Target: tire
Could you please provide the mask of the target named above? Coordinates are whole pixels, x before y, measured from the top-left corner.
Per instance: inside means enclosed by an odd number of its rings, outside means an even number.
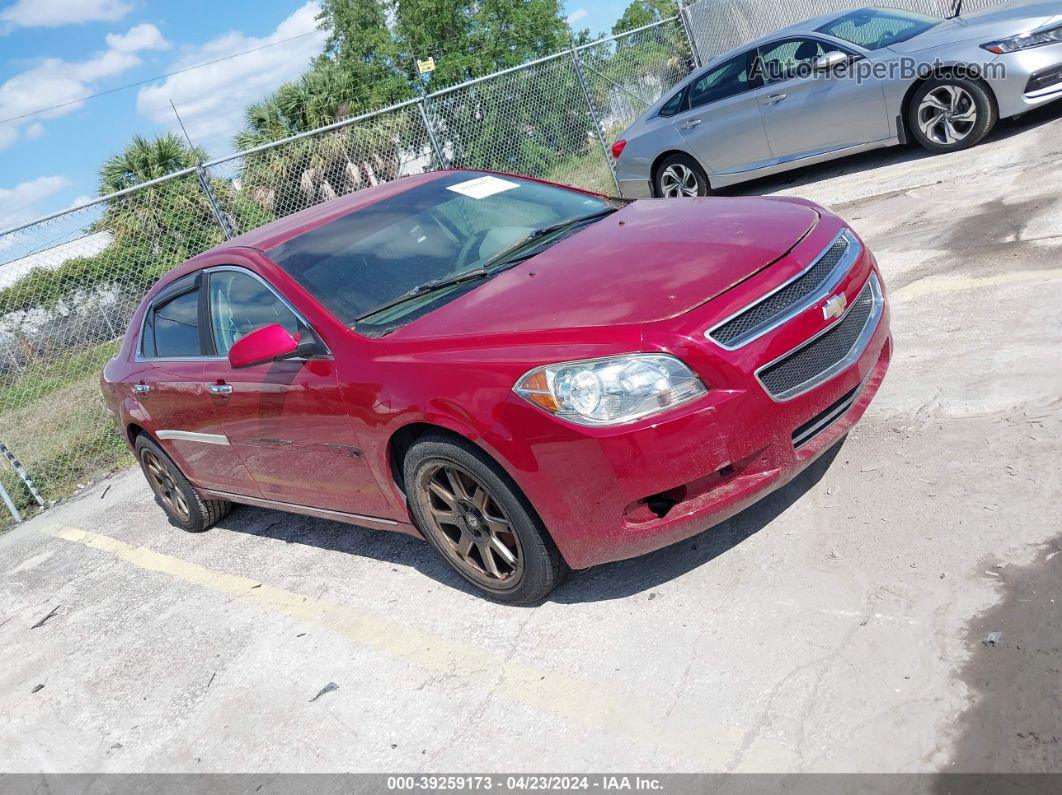
[[[455,571],[491,600],[513,605],[528,605],[540,601],[564,580],[569,570],[541,521],[519,489],[499,466],[472,444],[444,434],[429,434],[417,441],[406,454],[403,470],[408,500],[416,523],[424,536]]]
[[[702,196],[708,196],[711,192],[709,181],[701,166],[690,156],[682,154],[675,154],[666,158],[657,168],[653,176],[653,187],[656,196],[660,198],[672,198]]]
[[[233,504],[227,501],[202,499],[184,475],[158,444],[144,433],[137,437],[134,447],[136,456],[146,480],[154,495],[157,503],[167,515],[171,522],[187,532],[202,532],[210,528],[230,512]]]
[[[987,87],[979,81],[963,77],[945,77],[928,80],[916,90],[909,105],[907,123],[913,137],[923,148],[936,153],[946,153],[970,148],[985,138],[998,122],[998,111],[994,98]]]

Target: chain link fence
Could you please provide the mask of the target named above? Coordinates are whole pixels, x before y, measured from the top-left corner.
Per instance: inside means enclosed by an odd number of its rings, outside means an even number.
[[[765,2],[761,0],[698,0],[694,2],[679,1],[682,5],[681,13],[688,25],[698,59],[703,63],[722,53],[787,26],[822,15],[863,7],[883,7],[900,8],[937,17],[951,16],[952,0],[812,0],[783,0],[779,2]],[[1007,0],[965,0],[963,7],[963,14],[1001,4]]]
[[[0,470],[0,488],[22,516],[70,494],[97,477],[132,462],[101,400],[98,381],[104,363],[116,353],[127,324],[146,289],[170,268],[234,235],[358,189],[440,167],[480,168],[520,173],[611,193],[616,189],[605,144],[692,68],[690,44],[677,17],[581,47],[282,141],[240,152],[0,233]],[[0,525],[9,521],[9,512],[0,504]]]
[[[105,362],[117,352],[124,329],[145,290],[168,269],[224,239],[198,172],[191,169],[0,235],[0,444],[19,461],[44,502],[67,496],[83,482],[126,462],[126,451],[100,398],[98,376]],[[0,459],[0,483],[22,513],[39,506],[37,497],[6,456]],[[255,223],[239,206],[234,211],[241,223]],[[217,185],[218,193],[225,196],[225,186]]]

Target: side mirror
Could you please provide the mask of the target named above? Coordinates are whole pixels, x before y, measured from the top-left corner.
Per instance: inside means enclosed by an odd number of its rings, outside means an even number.
[[[831,71],[844,64],[848,63],[849,59],[848,55],[839,51],[831,51],[821,56],[814,61],[813,66],[814,70],[820,72]]]
[[[271,324],[246,335],[233,344],[228,354],[229,365],[235,369],[243,368],[296,356],[299,350],[299,341],[279,324]]]

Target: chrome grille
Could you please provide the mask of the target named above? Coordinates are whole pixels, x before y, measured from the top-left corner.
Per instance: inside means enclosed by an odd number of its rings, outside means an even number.
[[[788,400],[800,395],[839,372],[856,360],[869,341],[881,315],[883,303],[880,287],[876,276],[872,276],[844,316],[826,330],[794,350],[757,371],[757,376],[768,393],[776,400]]]
[[[859,252],[859,243],[846,232],[840,235],[807,269],[777,290],[710,330],[707,335],[712,340],[729,349],[737,348],[751,341],[816,301],[832,288],[847,271]]]

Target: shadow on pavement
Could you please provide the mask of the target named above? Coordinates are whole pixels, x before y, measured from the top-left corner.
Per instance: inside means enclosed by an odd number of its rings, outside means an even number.
[[[827,451],[815,462],[789,483],[732,518],[693,537],[647,555],[574,573],[571,579],[548,598],[559,603],[594,602],[622,598],[646,591],[687,573],[716,559],[764,528],[818,483],[829,468],[844,444],[843,439]]]
[[[760,530],[782,513],[820,480],[843,445],[841,440],[790,483],[731,519],[690,539],[642,557],[576,572],[547,600],[567,604],[618,599],[650,589],[712,561]],[[340,523],[247,506],[241,506],[217,525],[219,529],[275,539],[368,558],[395,565],[408,566],[439,582],[471,594],[478,593],[453,571],[426,542],[400,534],[357,527]]]
[[[874,150],[761,178],[718,190],[720,195],[759,195],[812,184],[825,179],[871,171],[882,168],[936,156],[913,142],[906,145]],[[1023,114],[1020,118],[1002,119],[984,143],[992,143],[1013,137],[1062,117],[1062,100]]]
[[[994,561],[984,562],[983,569],[996,573],[1002,581],[1001,602],[974,618],[968,625],[965,644],[971,655],[959,674],[976,698],[974,704],[957,720],[953,755],[949,769],[961,773],[1045,773],[1062,771],[1062,708],[1059,703],[1059,685],[1062,674],[1062,536],[1047,544],[1034,563],[1027,567],[994,567]],[[948,776],[942,776],[934,790],[942,794],[954,791]]]

